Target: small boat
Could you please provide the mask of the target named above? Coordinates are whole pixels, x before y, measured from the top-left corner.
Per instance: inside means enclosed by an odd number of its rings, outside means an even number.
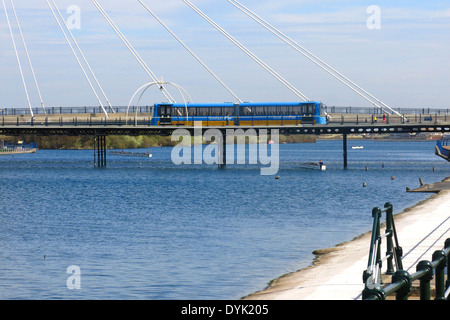
[[[350,148],[355,149],[362,149],[365,147],[361,146],[353,146]]]
[[[308,169],[317,169],[317,168],[322,171],[326,171],[326,165],[323,163],[310,162],[306,162],[301,164],[302,167]]]
[[[38,149],[38,147],[36,143],[24,144],[24,142],[19,140],[18,144],[11,144],[3,142],[0,142],[0,155],[8,155],[23,154],[27,154],[36,153]]]
[[[152,154],[148,152],[146,153],[137,153],[133,152],[117,151],[111,151],[110,154],[115,155],[125,156],[140,157],[144,157],[151,158],[152,156]]]

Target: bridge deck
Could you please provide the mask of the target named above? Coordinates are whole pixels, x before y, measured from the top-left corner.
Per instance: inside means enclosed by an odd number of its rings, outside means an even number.
[[[96,116],[67,114],[49,117],[37,116],[32,121],[30,117],[18,116],[6,116],[0,117],[0,134],[5,135],[37,134],[48,135],[170,135],[175,129],[186,129],[191,132],[198,127],[191,122],[187,126],[183,125],[178,126],[172,125],[150,125],[150,117],[145,113],[136,118],[129,117],[128,120],[118,115],[108,118]],[[385,122],[380,121],[374,122],[367,118],[363,119],[357,115],[347,115],[341,117],[335,116],[327,125],[312,125],[306,124],[282,125],[226,126],[213,126],[203,125],[202,130],[215,129],[229,129],[233,130],[240,129],[279,129],[281,134],[335,134],[392,133],[406,133],[439,132],[450,133],[450,118],[446,115],[436,116],[429,121],[419,117],[410,117],[409,121],[398,117]]]

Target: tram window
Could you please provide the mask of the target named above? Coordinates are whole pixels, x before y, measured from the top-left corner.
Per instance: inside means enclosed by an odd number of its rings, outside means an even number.
[[[176,107],[172,107],[172,116],[179,116],[183,115],[182,110],[180,108]]]
[[[259,115],[266,115],[270,113],[268,113],[270,109],[271,108],[265,107],[260,107]]]
[[[323,116],[324,115],[325,115],[324,105],[321,103],[320,102],[319,109],[319,114]]]
[[[295,106],[291,107],[291,114],[295,115],[300,114],[301,114],[301,107],[299,106]]]
[[[303,110],[302,114],[307,115],[313,115],[314,113],[314,105],[312,104],[304,104],[302,110],[303,108],[302,112]]]
[[[224,115],[234,115],[235,109],[234,111],[234,107],[227,107],[223,108],[224,110]]]
[[[196,116],[196,108],[190,107],[192,108],[188,108],[188,115],[191,116]]]
[[[253,107],[241,106],[240,107],[239,114],[245,116],[252,115],[253,113]]]
[[[289,106],[283,106],[279,107],[280,111],[279,109],[279,114],[282,115],[288,115],[289,113]]]
[[[212,108],[206,107],[201,107],[197,108],[197,116],[209,116],[210,114],[210,109]]]
[[[268,114],[268,110],[269,112],[268,108],[264,107],[259,107],[259,113],[257,114],[261,115],[265,115]]]

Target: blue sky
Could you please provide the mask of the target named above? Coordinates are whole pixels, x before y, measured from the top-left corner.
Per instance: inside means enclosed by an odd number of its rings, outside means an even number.
[[[393,108],[416,107],[450,108],[450,65],[448,61],[450,49],[450,1],[397,1],[283,0],[271,1],[241,0],[241,2],[369,92]],[[300,99],[212,27],[180,0],[143,0],[242,101],[295,101]],[[214,102],[235,101],[234,97],[222,86],[135,0],[117,1],[98,0],[158,78],[178,84],[186,90],[195,102]],[[321,101],[330,106],[366,106],[370,104],[250,19],[224,0],[190,0],[198,7],[311,100]],[[92,106],[98,103],[49,10],[45,0],[14,2],[17,11],[46,106]],[[133,94],[140,86],[152,81],[102,17],[90,0],[55,0],[63,15],[68,18],[67,8],[73,4],[80,8],[81,29],[72,31],[109,99],[113,105],[127,105]],[[5,17],[4,10],[0,8],[0,107],[27,107],[25,96]],[[36,107],[40,105],[16,28],[14,28],[18,47],[28,86],[32,105]],[[377,5],[380,9],[381,28],[372,30],[367,27],[367,20],[372,16],[367,10],[370,5]],[[165,101],[164,97],[156,90],[149,90],[144,99],[144,105]],[[174,90],[175,99],[182,100]],[[8,11],[13,22],[12,12]],[[5,2],[10,9],[9,0]]]

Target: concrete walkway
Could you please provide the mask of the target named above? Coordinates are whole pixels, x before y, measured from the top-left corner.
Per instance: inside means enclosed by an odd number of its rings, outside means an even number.
[[[337,246],[333,248],[316,251],[317,259],[311,267],[284,276],[274,281],[269,288],[244,298],[250,300],[350,300],[361,299],[361,294],[364,287],[362,276],[367,266],[371,235],[370,232],[351,241]],[[445,240],[450,237],[450,191],[444,190],[400,214],[393,216],[396,227],[400,246],[403,248],[403,266],[411,275],[416,271],[416,264],[421,260],[431,260],[434,251],[443,249]],[[382,252],[386,251],[385,241],[382,245]],[[386,272],[386,262],[382,271]]]

